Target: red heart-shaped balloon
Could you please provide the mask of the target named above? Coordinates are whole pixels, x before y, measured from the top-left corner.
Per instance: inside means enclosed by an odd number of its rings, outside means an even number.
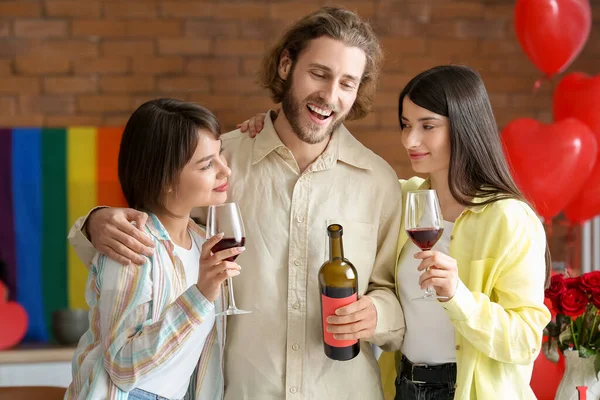
[[[568,118],[576,118],[589,126],[595,135],[598,142],[600,142],[600,75],[591,77],[583,73],[572,73],[565,76],[559,83],[556,88],[553,99],[553,109],[554,119],[558,121]],[[588,179],[586,185],[564,209],[565,215],[570,221],[580,223],[600,214],[600,154]]]
[[[15,302],[10,302],[0,305],[0,320],[2,327],[0,330],[0,350],[7,349],[19,343],[23,338],[27,330],[28,322],[26,311],[22,306]]]
[[[501,136],[507,158],[511,166],[516,183],[528,199],[533,202],[538,213],[544,217],[550,219],[557,215],[582,188],[592,170],[598,151],[596,139],[587,125],[575,119],[568,119],[551,124],[543,124],[533,119],[523,118],[512,121],[504,128]]]
[[[25,309],[17,303],[13,302],[6,302],[5,297],[7,293],[4,285],[0,280],[0,327],[0,350],[7,349],[19,343],[25,335],[28,324],[28,319]]]
[[[515,7],[514,17],[515,21],[515,29],[519,43],[526,54],[536,67],[548,76],[564,71],[573,61],[581,51],[589,36],[591,25],[591,8],[588,0],[518,0]]]

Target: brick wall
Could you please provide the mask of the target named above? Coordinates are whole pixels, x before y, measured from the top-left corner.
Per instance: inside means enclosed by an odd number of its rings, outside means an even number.
[[[143,0],[0,0],[0,125],[121,125],[140,102],[158,96],[170,96],[200,102],[215,111],[229,130],[240,121],[273,105],[254,82],[261,55],[287,24],[327,1]],[[460,2],[436,0],[389,1],[366,1],[341,1],[337,3],[353,9],[372,22],[383,43],[387,58],[374,113],[363,120],[349,124],[353,131],[367,145],[386,158],[402,177],[410,172],[397,132],[396,97],[411,76],[433,65],[452,62],[465,63],[478,69],[484,76],[500,126],[515,117],[528,116],[547,121],[551,119],[551,93],[554,82],[545,82],[537,95],[532,94],[533,84],[540,76],[521,51],[514,34],[512,19],[514,0],[464,0]],[[594,4],[596,14],[592,36],[572,70],[600,73],[600,6]]]
[[[226,129],[232,129],[236,123],[273,105],[254,82],[261,54],[290,22],[322,5],[332,3],[325,1],[246,0],[0,0],[0,126],[44,125],[49,126],[84,125],[122,125],[135,107],[145,100],[159,96],[170,96],[199,102],[215,111]],[[351,8],[372,22],[383,43],[387,58],[374,114],[348,125],[361,141],[385,158],[403,178],[412,172],[400,144],[397,126],[396,103],[398,93],[411,76],[431,66],[451,62],[468,64],[478,69],[485,79],[500,126],[517,117],[534,117],[546,122],[551,121],[551,93],[556,82],[545,82],[536,94],[532,94],[533,83],[541,76],[532,66],[517,44],[512,22],[514,0],[359,0],[334,3]],[[589,42],[571,70],[596,74],[600,72],[600,2],[593,0],[594,24]],[[558,228],[553,236],[557,248],[564,242],[564,229]]]

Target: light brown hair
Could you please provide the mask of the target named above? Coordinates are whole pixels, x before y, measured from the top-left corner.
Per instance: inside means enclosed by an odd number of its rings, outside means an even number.
[[[292,70],[299,56],[311,40],[324,36],[340,41],[348,46],[357,47],[364,51],[366,58],[365,70],[362,76],[356,99],[347,117],[348,120],[359,119],[367,115],[371,109],[383,58],[383,54],[378,40],[369,24],[361,20],[359,16],[352,12],[343,8],[326,6],[319,9],[301,19],[288,29],[272,49],[263,59],[259,79],[260,84],[271,92],[271,98],[277,103],[281,102],[287,87],[284,80],[279,76],[278,69],[282,54],[287,51],[292,62]]]

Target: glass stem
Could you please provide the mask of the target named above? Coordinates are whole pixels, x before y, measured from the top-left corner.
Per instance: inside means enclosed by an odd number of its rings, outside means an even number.
[[[425,295],[428,297],[432,297],[436,296],[436,293],[433,286],[427,286],[425,289]],[[432,249],[430,248],[426,248],[428,249],[422,249],[422,251],[428,251]],[[428,271],[431,269],[429,268],[428,267],[426,271]]]
[[[229,277],[227,279],[227,285],[229,297],[229,308],[232,309],[237,309],[235,302],[232,284],[232,279],[233,278]]]
[[[429,286],[425,288],[425,294],[428,296],[435,296],[436,294],[436,293],[433,286]]]

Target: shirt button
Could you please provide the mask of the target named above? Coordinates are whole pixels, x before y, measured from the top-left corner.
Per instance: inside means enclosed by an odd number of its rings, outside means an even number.
[[[538,351],[537,350],[536,348],[532,348],[531,351],[532,354],[534,354]]]
[[[301,260],[295,259],[294,261],[294,265],[299,266],[301,264],[300,261]]]
[[[297,216],[296,220],[297,220],[298,223],[302,223],[304,219],[303,218],[302,216]]]
[[[300,306],[299,302],[295,302],[292,306],[293,309],[299,309],[300,307]]]
[[[293,344],[292,348],[294,351],[298,351],[300,347],[296,342],[295,344]]]
[[[298,390],[297,387],[294,386],[290,388],[290,393],[294,394],[297,393]]]
[[[456,345],[455,348],[456,351],[459,351],[460,349],[460,345]]]
[[[450,240],[453,240],[454,238],[454,237],[452,234],[450,237]]]

